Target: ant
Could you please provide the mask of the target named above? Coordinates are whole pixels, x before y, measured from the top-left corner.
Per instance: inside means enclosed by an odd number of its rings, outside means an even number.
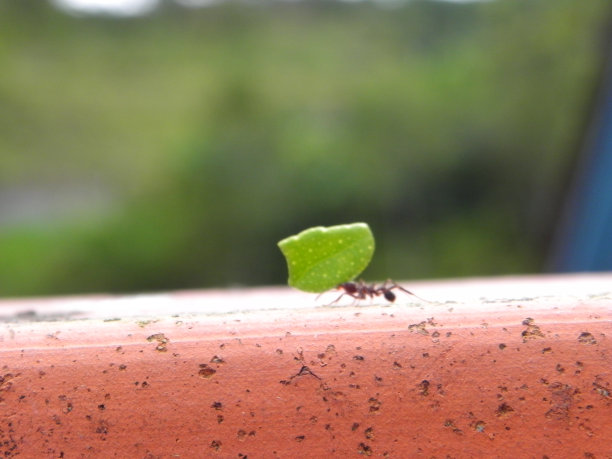
[[[419,297],[410,291],[404,288],[393,281],[389,279],[379,286],[378,287],[375,283],[367,284],[362,280],[358,282],[345,282],[340,284],[335,288],[338,290],[343,290],[343,293],[336,299],[330,305],[339,301],[343,296],[348,295],[358,300],[366,299],[368,297],[373,298],[377,296],[383,295],[387,301],[394,302],[396,298],[395,293],[391,290],[398,289],[419,299],[424,301],[428,301]]]

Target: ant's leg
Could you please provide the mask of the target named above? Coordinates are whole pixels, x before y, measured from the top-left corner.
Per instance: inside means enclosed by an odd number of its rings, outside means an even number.
[[[363,280],[364,279],[360,279],[358,283],[356,285],[357,289],[355,293],[353,295],[357,302],[357,300],[363,300],[367,299],[367,286]]]
[[[358,291],[359,292],[343,292],[337,299],[327,305],[330,306],[336,303],[344,296],[349,296],[353,298],[353,302],[350,304],[354,305],[357,301],[366,298],[364,297],[362,292]]]
[[[338,302],[343,296],[347,295],[347,293],[345,292],[343,292],[332,302],[327,305],[328,306],[330,306]]]
[[[367,288],[367,294],[370,298],[371,300],[371,304],[374,300],[374,297],[377,296],[384,295],[384,291],[381,290],[382,287],[377,287],[375,283],[371,283]]]
[[[398,289],[408,294],[413,296],[418,299],[427,302],[431,302],[427,300],[423,298],[422,298],[417,295],[394,282],[390,281],[392,282],[392,285],[388,288],[389,290],[394,289]]]
[[[330,290],[319,293],[315,298],[315,301],[318,301],[320,297],[321,297],[325,294],[331,292],[329,291]],[[343,292],[338,298],[331,303],[328,304],[332,304],[338,301],[346,292]]]

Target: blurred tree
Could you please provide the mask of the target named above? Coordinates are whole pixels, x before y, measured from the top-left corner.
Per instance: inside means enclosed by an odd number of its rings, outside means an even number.
[[[372,279],[533,272],[541,268],[554,200],[576,141],[600,63],[601,41],[611,6],[604,0],[583,3],[572,0],[519,0],[466,4],[414,1],[389,11],[369,3],[309,2],[272,4],[269,8],[229,4],[193,11],[166,4],[157,14],[133,20],[66,17],[39,2],[10,2],[0,5],[0,180],[0,207],[2,189],[38,188],[43,196],[50,185],[95,182],[108,191],[112,204],[50,220],[12,221],[0,227],[0,295],[150,290],[235,284],[283,283],[287,273],[275,241],[310,226],[367,220],[377,237],[377,252],[365,276]]]

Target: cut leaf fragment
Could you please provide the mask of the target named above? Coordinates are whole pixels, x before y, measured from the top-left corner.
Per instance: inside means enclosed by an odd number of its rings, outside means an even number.
[[[298,289],[309,292],[323,292],[355,278],[367,267],[373,255],[375,247],[374,237],[367,223],[353,223],[328,227],[314,227],[303,231],[298,234],[281,240],[278,244],[287,261],[289,275],[288,284]]]

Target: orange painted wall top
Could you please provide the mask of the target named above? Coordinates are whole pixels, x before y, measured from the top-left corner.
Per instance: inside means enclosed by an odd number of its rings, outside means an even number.
[[[400,292],[395,305],[378,301],[332,307],[316,306],[336,299],[332,293],[314,301],[315,296],[283,288],[188,292],[120,297],[104,296],[0,301],[0,451],[3,457],[44,458],[202,458],[319,458],[323,457],[456,458],[485,457],[514,458],[612,458],[612,274],[495,278],[403,284],[430,302],[422,302]]]

